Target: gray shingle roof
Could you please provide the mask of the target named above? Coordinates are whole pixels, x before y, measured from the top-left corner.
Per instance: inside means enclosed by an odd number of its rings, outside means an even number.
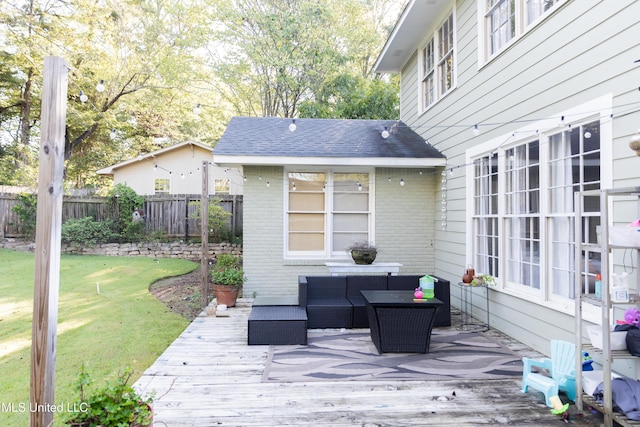
[[[227,156],[288,157],[361,158],[430,159],[445,159],[444,155],[425,141],[422,137],[402,122],[390,120],[301,119],[295,119],[296,130],[292,132],[288,129],[293,119],[253,117],[233,117],[213,151],[215,163],[216,156],[228,158]],[[389,131],[389,136],[385,139],[380,135],[386,127]]]

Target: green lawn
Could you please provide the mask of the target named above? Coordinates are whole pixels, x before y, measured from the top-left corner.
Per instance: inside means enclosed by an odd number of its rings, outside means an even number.
[[[175,259],[155,259],[139,257],[65,256],[61,258],[55,397],[56,404],[66,405],[77,400],[78,396],[74,387],[80,367],[85,364],[96,385],[100,387],[120,369],[129,365],[135,370],[134,381],[142,374],[188,325],[187,320],[171,311],[148,292],[149,285],[159,279],[193,271],[198,265],[190,261]],[[28,412],[30,372],[30,345],[35,262],[33,254],[0,249],[0,426],[28,426],[28,414],[19,407],[26,404]]]

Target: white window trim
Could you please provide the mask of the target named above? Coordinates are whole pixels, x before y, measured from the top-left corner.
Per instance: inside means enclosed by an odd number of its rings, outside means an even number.
[[[547,136],[557,133],[560,129],[560,119],[564,116],[566,124],[579,123],[592,119],[600,119],[600,158],[601,188],[611,188],[613,179],[612,173],[613,155],[613,134],[612,117],[613,97],[611,93],[578,106],[565,110],[546,119],[540,120],[472,147],[466,151],[465,169],[466,188],[473,189],[474,170],[473,161],[494,151],[498,151],[499,162],[503,162],[505,150],[530,140],[538,131],[541,143]],[[521,287],[507,287],[500,280],[495,291],[503,292],[558,311],[573,315],[575,310],[575,301],[567,298],[551,297],[549,287],[538,290]],[[466,193],[466,260],[465,265],[472,264],[474,258],[473,211],[473,190]],[[585,307],[585,319],[600,319],[600,307]],[[502,217],[505,210],[504,199],[500,196],[498,210]],[[499,194],[504,194],[505,180],[499,180]],[[501,254],[505,253],[506,244],[504,238],[499,242]],[[546,269],[546,249],[541,261],[541,269]],[[540,197],[541,209],[547,210],[545,197]],[[499,235],[504,237],[503,223],[499,221]],[[499,276],[504,277],[505,263],[501,263]],[[540,189],[546,188],[546,183],[541,175]],[[546,226],[541,222],[541,235],[546,232]],[[504,163],[499,164],[504,171]],[[544,247],[548,243],[545,238]]]
[[[283,260],[335,260],[335,261],[351,259],[348,252],[338,252],[332,253],[330,241],[332,237],[333,227],[332,229],[328,214],[332,212],[333,208],[333,197],[326,197],[325,214],[325,251],[310,252],[302,254],[298,252],[294,253],[290,252],[288,248],[288,236],[289,232],[288,223],[289,201],[289,185],[288,176],[290,172],[308,172],[325,173],[327,177],[331,176],[331,183],[333,180],[332,174],[337,173],[367,173],[369,176],[369,219],[368,227],[369,231],[369,241],[375,242],[375,168],[351,167],[328,167],[290,166],[284,168],[283,178]]]
[[[526,35],[531,30],[542,23],[570,0],[561,0],[527,26],[525,22],[526,18],[523,10],[525,6],[525,0],[516,0],[516,35],[496,52],[491,55],[488,21],[486,17],[486,4],[487,0],[477,0],[477,6],[478,50],[478,69],[480,69],[501,55],[520,39]]]
[[[456,7],[449,10],[439,18],[438,23],[421,42],[418,51],[418,98],[417,103],[418,114],[424,114],[448,95],[457,87],[457,82],[458,60],[457,55],[458,51]],[[439,83],[440,79],[438,53],[439,55],[439,31],[451,14],[453,17],[452,29],[453,33],[453,55],[452,84],[450,89],[443,93],[440,93]],[[434,41],[434,69],[435,99],[429,106],[423,107],[424,92],[422,83],[425,76],[423,74],[423,49],[432,38]]]

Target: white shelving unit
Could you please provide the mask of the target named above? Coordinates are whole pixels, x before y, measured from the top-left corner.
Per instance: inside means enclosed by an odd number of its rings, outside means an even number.
[[[612,396],[611,366],[614,359],[630,358],[638,359],[626,351],[611,351],[610,328],[612,324],[612,310],[615,305],[630,306],[640,303],[637,295],[631,295],[630,303],[612,303],[611,296],[612,258],[615,250],[635,250],[635,269],[640,265],[640,245],[614,245],[609,242],[609,226],[613,225],[610,211],[616,198],[635,199],[637,218],[640,218],[640,187],[628,188],[586,191],[575,194],[575,212],[576,262],[579,266],[589,262],[589,253],[600,253],[600,272],[602,279],[602,290],[601,299],[596,299],[594,295],[589,293],[588,278],[583,275],[584,267],[576,275],[575,291],[576,317],[576,369],[577,395],[583,397],[576,402],[580,411],[585,403],[603,413],[606,427],[612,427],[614,421],[623,426],[640,426],[640,422],[630,420],[620,413],[613,411]],[[582,351],[602,357],[604,405],[598,405],[592,397],[582,393]],[[602,334],[602,350],[584,344],[583,333],[584,322],[583,317],[584,303],[600,307]],[[594,238],[595,226],[589,221],[598,222],[595,210],[585,210],[586,198],[590,200],[599,200],[600,233],[599,242]],[[636,271],[636,289],[630,288],[630,294],[639,288],[640,275]]]

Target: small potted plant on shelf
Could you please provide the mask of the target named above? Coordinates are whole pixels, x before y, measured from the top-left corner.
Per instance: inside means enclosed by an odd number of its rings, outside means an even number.
[[[487,274],[485,274],[475,275],[471,283],[472,286],[496,286],[496,280],[494,276]]]
[[[242,262],[241,258],[231,254],[220,254],[217,259],[211,274],[215,296],[218,304],[223,304],[229,307],[235,306],[236,301],[245,279],[244,272],[241,267]]]
[[[377,247],[372,243],[365,240],[361,241],[358,241],[349,246],[348,249],[353,259],[356,264],[372,264],[377,256]]]
[[[68,425],[75,427],[108,426],[150,427],[153,423],[152,397],[144,398],[128,383],[133,374],[133,369],[128,367],[119,372],[114,382],[89,394],[87,388],[93,383],[83,364],[76,387],[80,394],[80,400],[74,403],[69,415],[64,422]]]

